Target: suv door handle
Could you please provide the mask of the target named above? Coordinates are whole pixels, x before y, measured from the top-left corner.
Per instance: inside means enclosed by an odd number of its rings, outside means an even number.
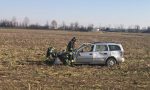
[[[109,53],[101,53],[99,54],[107,55]]]
[[[104,55],[107,55],[107,53],[104,53]]]
[[[91,52],[89,55],[93,55]]]

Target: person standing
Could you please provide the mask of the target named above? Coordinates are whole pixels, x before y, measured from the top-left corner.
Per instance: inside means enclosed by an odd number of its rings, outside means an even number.
[[[70,40],[72,41],[68,41],[70,42],[68,43],[66,51],[67,51],[69,55],[68,56],[68,60],[70,61],[67,63],[72,65],[73,60],[74,61],[73,51],[75,50],[75,46],[76,38],[74,37]]]
[[[67,46],[67,51],[66,49],[67,52],[71,52],[75,49],[75,45],[76,39],[74,36],[71,40],[71,42],[70,40]]]

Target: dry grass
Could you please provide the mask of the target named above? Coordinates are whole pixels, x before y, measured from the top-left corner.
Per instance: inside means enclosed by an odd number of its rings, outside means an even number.
[[[118,33],[104,33],[86,32],[88,33],[80,32],[51,31],[19,30],[0,30],[0,89],[5,90],[48,90],[59,89],[68,90],[73,89],[77,90],[79,89],[83,90],[92,89],[104,89],[109,90],[116,89],[120,90],[129,89],[133,90],[150,89],[150,34],[140,34]],[[48,46],[53,46],[60,50],[65,49],[67,42],[75,35],[78,39],[77,46],[84,42],[91,42],[95,41],[108,42],[117,42],[122,43],[126,52],[125,53],[126,62],[118,66],[111,68],[104,67],[100,66],[77,66],[73,67],[63,66],[50,66],[44,63],[45,57],[45,52]]]

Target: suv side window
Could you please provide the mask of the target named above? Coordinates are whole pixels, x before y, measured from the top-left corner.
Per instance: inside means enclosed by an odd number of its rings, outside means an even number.
[[[96,45],[96,52],[99,51],[108,51],[108,49],[107,45]]]
[[[87,45],[89,46],[85,46],[85,47],[81,49],[81,52],[92,52],[94,47],[94,45]]]
[[[110,52],[111,51],[120,51],[121,50],[120,46],[116,45],[109,45]]]

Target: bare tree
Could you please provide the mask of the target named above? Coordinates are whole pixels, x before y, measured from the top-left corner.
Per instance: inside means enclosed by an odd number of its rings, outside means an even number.
[[[79,23],[77,22],[75,22],[74,25],[75,30],[78,30],[79,28]]]
[[[44,27],[46,28],[44,29],[49,29],[49,22],[47,21]]]
[[[148,26],[147,29],[150,30],[150,26]],[[146,27],[145,28],[146,30]]]
[[[64,30],[68,29],[67,28],[67,26],[65,22],[62,22],[61,27],[60,25],[59,29]]]
[[[29,24],[30,21],[28,17],[25,17],[23,21],[23,27],[27,28]]]
[[[92,31],[94,29],[94,25],[93,24],[90,24],[89,26],[88,24],[87,31]]]
[[[118,29],[121,29],[119,30],[124,29],[124,25],[122,24],[121,23],[118,27]]]
[[[71,23],[70,25],[70,29],[73,30],[75,30],[74,25],[74,23]]]
[[[57,21],[55,20],[54,19],[51,23],[51,29],[57,29]]]
[[[139,25],[135,25],[135,29],[138,30],[140,30],[140,26]]]
[[[149,33],[150,33],[150,26],[148,26],[146,31],[144,32]]]
[[[66,23],[64,21],[62,24],[62,29],[65,30],[66,30]]]
[[[12,25],[13,27],[17,27],[18,25],[18,23],[16,17],[12,17],[12,21],[11,19]]]

